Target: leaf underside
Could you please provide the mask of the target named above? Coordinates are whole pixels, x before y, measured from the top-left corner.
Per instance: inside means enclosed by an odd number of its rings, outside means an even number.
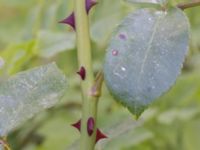
[[[189,37],[189,24],[187,18],[182,11],[177,8],[170,8],[167,12],[154,9],[141,9],[131,14],[123,20],[123,22],[119,25],[114,34],[107,50],[104,68],[105,80],[108,88],[114,97],[134,114],[138,117],[152,102],[171,87],[174,83],[181,70],[184,59],[188,49]]]
[[[36,68],[23,72],[17,74],[6,81],[0,84],[0,136],[4,136],[8,134],[12,130],[20,125],[25,121],[44,109],[51,107],[57,103],[59,99],[63,96],[66,88],[66,80],[65,76],[58,68],[55,63],[51,63],[41,67]]]

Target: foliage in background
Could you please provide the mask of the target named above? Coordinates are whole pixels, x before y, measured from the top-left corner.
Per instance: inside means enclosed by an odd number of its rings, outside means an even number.
[[[76,144],[75,140],[79,138],[79,133],[69,126],[80,118],[81,108],[81,99],[79,95],[80,91],[78,87],[78,78],[76,74],[77,70],[75,44],[75,36],[71,28],[59,25],[57,22],[70,13],[73,7],[73,0],[28,0],[24,1],[16,0],[0,0],[0,55],[4,60],[4,65],[0,71],[1,75],[0,80],[5,80],[10,75],[26,69],[53,61],[56,61],[58,65],[68,76],[70,88],[67,92],[65,97],[59,103],[56,107],[45,112],[36,117],[24,125],[13,132],[9,137],[10,142],[14,150],[59,150],[76,149]],[[98,143],[97,150],[130,150],[134,149],[139,150],[153,150],[157,149],[168,150],[198,150],[200,146],[199,140],[200,136],[200,55],[200,35],[200,12],[198,6],[197,8],[189,9],[185,11],[190,20],[191,26],[191,49],[184,67],[183,73],[179,78],[175,86],[161,98],[162,100],[153,104],[151,108],[144,113],[139,121],[133,121],[131,114],[112,100],[106,88],[103,89],[103,95],[100,102],[98,125],[104,128],[109,138]],[[115,26],[120,23],[122,18],[129,12],[141,6],[132,4],[127,4],[119,0],[99,0],[99,4],[95,7],[90,16],[92,45],[94,60],[94,69],[99,70],[102,66],[103,58],[105,54],[105,47],[112,32]],[[171,1],[174,4],[181,1]]]

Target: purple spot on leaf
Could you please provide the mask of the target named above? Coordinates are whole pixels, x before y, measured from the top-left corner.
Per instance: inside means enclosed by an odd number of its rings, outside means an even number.
[[[112,54],[113,56],[117,56],[119,52],[117,51],[119,50],[112,50]]]
[[[120,39],[125,40],[127,39],[127,37],[124,33],[120,33],[119,36]]]

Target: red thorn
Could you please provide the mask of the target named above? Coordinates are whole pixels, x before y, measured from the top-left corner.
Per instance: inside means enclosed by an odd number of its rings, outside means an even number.
[[[81,129],[81,120],[79,120],[79,121],[71,125],[80,131]]]
[[[78,72],[76,73],[79,74],[82,80],[85,80],[86,76],[86,71],[84,67],[82,66]]]
[[[98,3],[97,2],[96,0],[86,0],[86,10],[88,14],[89,12],[92,8],[94,6]]]
[[[74,13],[71,13],[67,18],[59,22],[60,23],[67,24],[70,25],[75,31],[75,17]]]
[[[98,129],[97,128],[96,139],[96,143],[100,140],[105,138],[109,138],[104,134]]]
[[[91,116],[88,120],[87,125],[87,129],[89,137],[90,136],[93,134],[94,130],[95,122],[93,118]]]
[[[68,17],[58,23],[60,23],[67,24],[71,26],[74,30],[76,30],[75,21],[75,16],[73,11]],[[88,15],[89,12],[93,7],[94,6],[98,3],[97,2],[96,0],[88,0],[84,1],[86,2],[86,11]]]
[[[88,134],[91,136],[94,130],[94,123],[95,123],[93,118],[92,117],[88,119],[88,127],[87,125]],[[107,138],[109,138],[98,129],[96,131],[96,143],[100,140]],[[80,131],[81,131],[81,120],[79,120],[79,121],[71,125],[74,127]],[[1,145],[1,141],[0,143]]]

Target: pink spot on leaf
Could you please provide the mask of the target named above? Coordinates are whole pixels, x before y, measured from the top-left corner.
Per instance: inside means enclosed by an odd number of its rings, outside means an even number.
[[[117,51],[119,50],[112,50],[112,54],[113,56],[117,56],[119,52]]]

